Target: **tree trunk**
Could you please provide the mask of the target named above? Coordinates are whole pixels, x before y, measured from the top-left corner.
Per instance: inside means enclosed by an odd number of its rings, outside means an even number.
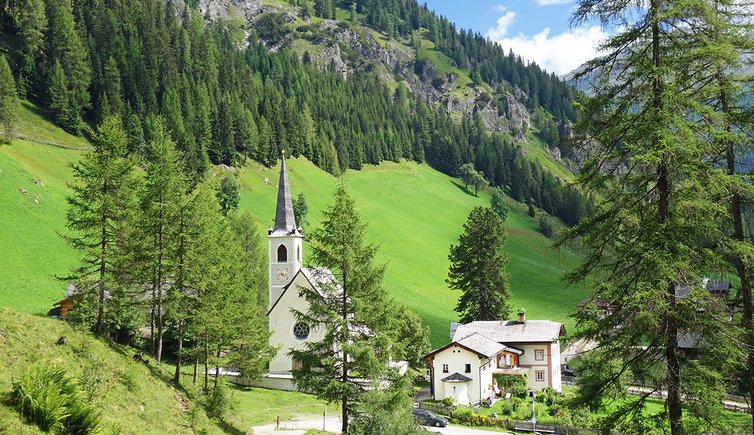
[[[195,345],[194,356],[193,373],[193,377],[192,381],[194,385],[196,385],[198,381],[198,377],[199,357],[199,347]]]
[[[157,276],[157,298],[156,302],[157,308],[157,334],[156,357],[157,363],[160,364],[162,355],[164,328],[163,321],[163,311],[162,302],[163,290],[162,286],[164,279],[164,251],[165,247],[163,218],[164,220],[164,201],[163,192],[160,193],[159,212],[158,249]]]
[[[678,334],[677,313],[674,280],[670,279],[666,284],[665,301],[666,305],[665,320],[665,354],[666,360],[667,406],[669,414],[671,431],[672,435],[679,435],[683,433],[681,396],[680,385],[680,364],[677,344]],[[651,0],[650,6],[652,37],[653,74],[652,105],[658,120],[663,117],[663,110],[662,83],[660,75],[660,28],[659,24],[660,0]],[[664,231],[664,227],[670,219],[670,192],[667,154],[663,153],[657,172],[658,207],[660,231]],[[656,148],[660,149],[660,138],[655,136]]]
[[[207,393],[209,389],[209,382],[208,378],[209,366],[209,354],[210,356],[209,348],[208,337],[205,336],[204,351],[204,392]]]
[[[182,364],[183,337],[183,321],[180,321],[178,327],[178,348],[176,356],[176,367],[174,377],[174,382],[176,385],[180,385],[180,377],[181,373],[180,372]]]
[[[343,273],[342,296],[342,317],[344,329],[341,335],[341,343],[346,343],[348,339],[348,316],[347,293],[347,275],[346,268],[344,268]],[[349,400],[348,393],[343,393],[341,406],[342,410],[342,434],[347,435],[348,431],[348,404]],[[348,383],[348,356],[344,347],[342,353],[342,368],[341,381],[344,386]]]
[[[221,349],[219,345],[216,353],[217,361],[215,372],[214,386],[213,387],[215,391],[217,391],[220,374],[220,364],[219,364],[221,353]]]
[[[104,314],[105,292],[106,261],[107,257],[107,210],[103,210],[101,216],[101,236],[100,247],[101,251],[99,277],[98,288],[98,294],[97,315],[95,331],[98,336],[102,336],[104,333]],[[106,180],[103,185],[102,191],[106,196],[108,189],[108,184]]]

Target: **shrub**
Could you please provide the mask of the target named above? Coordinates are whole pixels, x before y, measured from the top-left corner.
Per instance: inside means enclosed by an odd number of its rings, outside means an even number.
[[[446,398],[442,399],[442,404],[446,405],[447,406],[454,406],[455,404],[455,400],[451,397],[444,397]]]
[[[554,232],[552,225],[548,219],[544,216],[540,216],[538,221],[540,231],[544,236],[548,238],[553,238]]]
[[[223,380],[219,380],[217,387],[212,389],[206,398],[205,406],[208,416],[221,420],[225,418],[233,409],[233,402],[232,397],[227,386]]]
[[[10,398],[12,405],[30,422],[35,424],[45,431],[52,430],[75,434],[93,433],[97,431],[100,425],[99,415],[94,408],[85,399],[83,394],[71,379],[67,377],[64,370],[38,365],[24,373],[19,380],[13,382]]]

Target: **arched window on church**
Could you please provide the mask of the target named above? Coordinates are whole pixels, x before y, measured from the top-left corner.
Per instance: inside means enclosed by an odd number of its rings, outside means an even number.
[[[297,261],[301,262],[301,248],[299,245],[297,248]]]
[[[278,247],[277,252],[277,261],[280,262],[287,262],[287,249],[284,244],[283,246],[282,244]]]

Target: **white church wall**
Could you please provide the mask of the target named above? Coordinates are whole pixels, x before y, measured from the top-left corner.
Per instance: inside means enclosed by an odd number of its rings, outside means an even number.
[[[292,310],[306,312],[309,307],[308,303],[303,297],[299,297],[299,287],[309,287],[309,282],[302,273],[298,273],[291,286],[277,303],[269,314],[269,324],[272,334],[269,342],[280,349],[270,363],[270,374],[289,372],[293,369],[293,363],[291,357],[286,354],[292,349],[301,350],[307,341],[320,341],[324,336],[324,330],[311,330],[306,340],[299,340],[294,336],[293,327],[297,322]]]

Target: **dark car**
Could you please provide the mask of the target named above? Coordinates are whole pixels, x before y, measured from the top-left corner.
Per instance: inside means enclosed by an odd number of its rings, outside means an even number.
[[[430,411],[418,408],[413,408],[412,411],[413,415],[422,425],[440,427],[444,427],[448,425],[448,421],[446,418],[439,416],[434,413]]]

